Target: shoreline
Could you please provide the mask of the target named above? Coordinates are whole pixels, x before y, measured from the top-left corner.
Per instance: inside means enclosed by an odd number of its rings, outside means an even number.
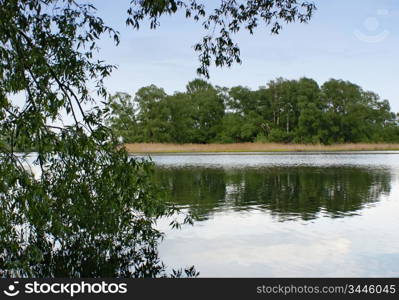
[[[201,154],[212,153],[249,153],[272,152],[278,153],[291,152],[345,152],[380,151],[399,151],[399,144],[390,144],[386,143],[382,144],[365,144],[367,143],[349,144],[321,145],[301,144],[289,144],[267,143],[245,143],[223,144],[174,144],[152,143],[133,143],[123,145],[129,153],[141,153],[139,154],[152,153],[158,154],[167,153],[203,153]]]

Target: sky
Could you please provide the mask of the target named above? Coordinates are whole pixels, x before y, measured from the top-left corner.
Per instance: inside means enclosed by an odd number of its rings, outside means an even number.
[[[260,27],[256,30],[254,35],[244,32],[235,36],[241,48],[242,64],[227,68],[211,68],[209,81],[215,85],[230,87],[240,85],[255,89],[278,77],[297,79],[304,77],[314,78],[320,85],[331,78],[347,80],[359,85],[365,90],[376,92],[383,99],[388,99],[394,111],[399,112],[399,1],[395,0],[314,0],[317,10],[308,24],[292,23],[285,26],[278,36],[270,34],[270,28]],[[139,88],[153,84],[163,88],[169,93],[184,91],[187,83],[197,77],[196,70],[199,64],[193,46],[205,33],[199,23],[185,19],[183,15],[166,16],[161,19],[161,26],[156,30],[150,30],[145,22],[138,32],[125,25],[126,11],[130,1],[94,1],[99,13],[106,23],[121,33],[121,44],[117,47],[108,39],[102,39],[100,57],[108,62],[119,66],[105,82],[110,92],[120,91],[134,94]],[[212,4],[210,0],[203,3]]]

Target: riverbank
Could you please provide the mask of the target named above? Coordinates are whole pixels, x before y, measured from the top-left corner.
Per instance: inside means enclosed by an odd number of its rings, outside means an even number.
[[[399,144],[367,144],[363,143],[355,144],[318,145],[300,144],[289,144],[267,143],[244,143],[222,144],[173,144],[151,143],[136,143],[132,144],[124,144],[129,153],[193,153],[216,152],[322,152],[345,151],[380,151],[399,150]]]

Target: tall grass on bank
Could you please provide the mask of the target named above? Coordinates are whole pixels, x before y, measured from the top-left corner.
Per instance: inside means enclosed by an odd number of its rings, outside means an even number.
[[[315,145],[305,144],[289,144],[267,143],[243,143],[221,144],[173,144],[151,143],[135,143],[131,144],[125,144],[127,151],[131,153],[182,153],[189,152],[193,153],[216,152],[304,152],[323,151],[327,152],[336,151],[372,151],[395,150],[399,150],[399,144],[367,144],[363,143],[355,144],[346,144],[324,145],[319,144]]]

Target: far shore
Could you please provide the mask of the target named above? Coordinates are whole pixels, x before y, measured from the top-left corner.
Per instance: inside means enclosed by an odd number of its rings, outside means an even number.
[[[152,143],[133,143],[131,144],[125,144],[126,150],[130,153],[197,153],[244,152],[328,152],[351,151],[388,151],[399,150],[399,144],[369,144],[365,143],[351,144],[337,144],[333,145],[309,144],[290,144],[268,143],[243,143],[221,144],[174,144]]]

